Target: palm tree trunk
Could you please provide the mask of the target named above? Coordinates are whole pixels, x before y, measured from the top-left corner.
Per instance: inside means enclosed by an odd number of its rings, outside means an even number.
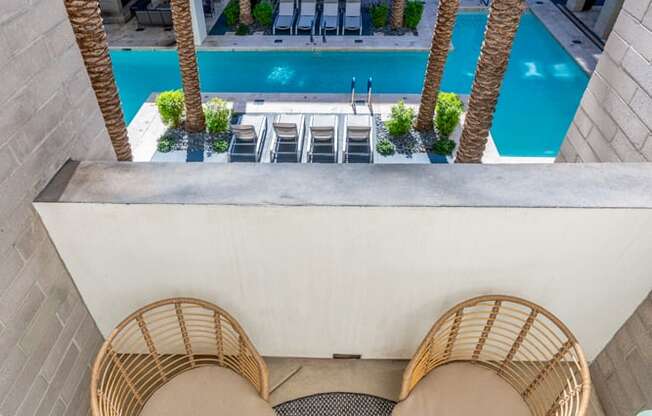
[[[417,119],[416,128],[421,131],[433,130],[433,118],[435,110],[442,77],[445,64],[448,54],[456,18],[456,13],[459,6],[459,0],[440,0],[438,9],[437,20],[433,35],[431,47],[421,97],[421,102]]]
[[[400,29],[403,25],[405,5],[405,0],[392,0],[392,28],[395,30]]]
[[[480,163],[483,155],[497,102],[501,85],[507,67],[512,46],[524,7],[522,0],[493,0],[485,33],[485,37],[477,67],[459,148],[456,157],[456,163]]]
[[[251,0],[239,0],[240,13],[239,17],[240,23],[243,23],[247,25],[251,25],[254,21],[252,15],[251,4]]]
[[[114,77],[111,60],[109,53],[107,38],[100,12],[98,0],[65,0],[64,3],[88,74],[100,108],[110,139],[118,160],[123,161],[132,161],[132,155],[121,105]]]
[[[186,130],[192,133],[197,133],[205,130],[205,120],[202,105],[198,69],[194,41],[194,37],[192,27],[191,12],[189,0],[172,0],[171,5],[173,22],[176,38],[185,102],[186,112]]]

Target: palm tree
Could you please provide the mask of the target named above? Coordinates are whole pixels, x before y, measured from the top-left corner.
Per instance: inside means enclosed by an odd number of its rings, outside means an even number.
[[[239,7],[240,11],[239,18],[240,23],[243,23],[247,25],[251,25],[254,21],[253,16],[252,18],[251,1],[249,0],[239,0]]]
[[[433,35],[421,97],[421,101],[416,126],[417,130],[426,131],[431,130],[433,126],[433,116],[435,110],[443,72],[449,49],[453,30],[456,18],[456,14],[459,4],[459,0],[440,0],[438,9],[437,20]]]
[[[118,160],[123,161],[132,161],[132,155],[121,105],[114,77],[111,60],[109,53],[107,38],[103,25],[98,0],[65,0],[64,2],[81,54],[101,111],[110,139]]]
[[[205,120],[202,105],[198,69],[194,41],[194,37],[192,27],[191,12],[189,0],[172,0],[171,5],[173,24],[175,32],[183,88],[185,100],[186,114],[186,130],[192,133],[197,133],[205,130]]]
[[[525,6],[523,0],[493,0],[485,33],[485,38],[483,43],[470,98],[459,148],[456,157],[456,163],[481,163],[489,131],[491,127],[501,85],[508,63],[514,38]]]
[[[396,30],[402,27],[404,18],[405,0],[392,0],[392,16],[391,20],[392,28]]]

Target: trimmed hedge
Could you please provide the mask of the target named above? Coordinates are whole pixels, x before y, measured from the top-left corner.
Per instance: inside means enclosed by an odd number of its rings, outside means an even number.
[[[381,28],[386,26],[388,22],[389,8],[387,4],[383,3],[379,3],[377,4],[373,4],[370,9],[373,27],[377,28]]]
[[[159,94],[156,100],[156,105],[159,113],[164,124],[168,125],[174,128],[178,128],[181,124],[185,107],[185,101],[183,91],[180,89],[176,90],[165,91]]]
[[[273,7],[269,0],[263,0],[254,7],[253,12],[253,16],[256,22],[261,26],[267,28],[272,26],[273,20]]]
[[[413,30],[416,29],[423,15],[424,5],[421,1],[409,0],[406,4],[405,8],[404,19],[404,23],[406,27]]]
[[[391,108],[391,117],[384,123],[390,135],[395,136],[402,136],[406,134],[411,130],[415,116],[414,109],[405,105],[405,103],[401,100]]]
[[[464,106],[457,94],[453,93],[440,92],[438,96],[435,114],[434,123],[440,137],[447,138],[455,129],[459,123]]]
[[[225,8],[223,12],[224,16],[225,16],[227,25],[232,28],[235,28],[239,20],[240,8],[238,0],[231,0]]]
[[[218,98],[214,98],[204,105],[204,112],[207,132],[214,135],[228,131],[231,115],[231,111],[227,106],[226,102]]]

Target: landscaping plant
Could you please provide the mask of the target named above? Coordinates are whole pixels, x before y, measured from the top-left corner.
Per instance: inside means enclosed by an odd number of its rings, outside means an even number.
[[[454,141],[447,138],[441,138],[436,141],[433,145],[433,151],[437,154],[446,156],[447,155],[451,155],[456,145]]]
[[[174,147],[176,143],[176,139],[173,135],[169,134],[164,134],[164,135],[160,137],[157,146],[157,150],[160,152],[165,153],[169,152],[174,149]]]
[[[378,153],[384,156],[388,156],[394,154],[395,152],[395,147],[393,143],[389,140],[385,138],[379,140],[376,146],[376,151],[377,149]]]
[[[461,115],[464,109],[463,103],[456,93],[451,93],[441,92],[438,96],[434,122],[436,129],[440,138],[447,138],[455,129],[459,123]]]
[[[271,27],[273,20],[273,7],[269,0],[262,0],[254,7],[253,14],[256,22],[261,26],[266,28]]]
[[[386,26],[388,20],[389,8],[386,3],[379,3],[371,5],[371,14],[373,26],[376,28],[381,28]]]
[[[211,146],[213,151],[216,153],[223,153],[227,151],[229,145],[228,141],[224,139],[219,139],[221,140],[216,140],[212,142]]]
[[[246,24],[242,23],[238,26],[238,27],[235,34],[240,36],[249,34],[249,28]]]
[[[402,136],[406,134],[411,130],[415,116],[414,109],[408,107],[402,100],[391,108],[391,117],[384,123],[390,135],[395,136]]]
[[[225,8],[223,12],[224,16],[225,16],[227,25],[232,28],[236,27],[239,20],[240,9],[238,0],[231,0]]]
[[[170,126],[173,128],[178,128],[181,124],[183,118],[184,108],[184,97],[183,90],[176,90],[166,91],[159,94],[156,100],[156,105],[162,120],[165,124]]]
[[[207,132],[214,135],[226,132],[229,126],[231,115],[231,111],[227,106],[226,102],[219,98],[213,98],[204,105],[204,110]]]
[[[406,27],[413,30],[416,29],[422,17],[423,12],[424,8],[424,4],[420,1],[408,0],[405,7],[404,18],[404,23]]]

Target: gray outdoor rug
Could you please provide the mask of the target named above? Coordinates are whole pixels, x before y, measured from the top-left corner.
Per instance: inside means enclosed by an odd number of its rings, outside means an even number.
[[[273,408],[279,416],[390,416],[395,403],[393,401],[370,395],[355,393],[339,393],[323,393],[300,398],[277,405]]]

